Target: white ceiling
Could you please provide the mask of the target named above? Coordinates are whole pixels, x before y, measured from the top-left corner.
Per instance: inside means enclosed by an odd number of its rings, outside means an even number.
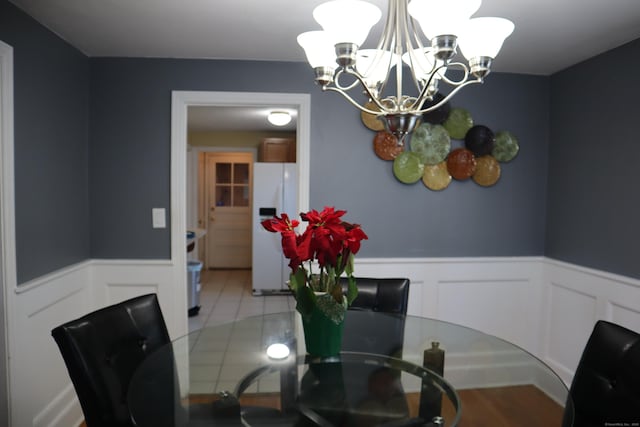
[[[313,8],[327,0],[48,0],[10,0],[16,5],[89,56],[239,59],[274,61],[305,61],[304,53],[295,41],[299,33],[319,27],[312,17]],[[543,75],[549,75],[610,49],[640,37],[640,0],[484,0],[480,10],[473,16],[502,16],[515,22],[515,31],[506,41],[493,67],[494,71]],[[372,32],[365,46],[375,44],[382,25],[382,19]],[[387,0],[368,0],[385,11]]]

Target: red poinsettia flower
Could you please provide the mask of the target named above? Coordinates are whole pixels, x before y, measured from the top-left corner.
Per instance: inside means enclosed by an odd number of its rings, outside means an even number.
[[[343,210],[336,210],[332,207],[325,207],[322,211],[312,210],[301,214],[301,219],[309,224],[301,235],[295,232],[295,228],[299,225],[299,221],[289,219],[286,214],[262,221],[262,225],[267,231],[281,233],[283,254],[289,261],[289,266],[293,273],[289,283],[295,294],[303,299],[314,298],[301,289],[306,288],[307,292],[323,290],[333,296],[337,303],[341,303],[343,296],[339,278],[345,272],[349,278],[349,290],[347,298],[347,304],[351,303],[357,294],[352,272],[348,267],[353,265],[353,257],[360,249],[361,241],[368,238],[359,225],[343,221],[342,217],[347,213]],[[311,270],[313,261],[317,261],[320,270],[318,274],[314,274]],[[307,269],[302,264],[306,262],[310,263]],[[308,303],[302,303],[308,310]]]
[[[344,222],[345,229],[347,235],[344,241],[347,248],[355,255],[360,250],[361,240],[369,239],[368,237],[361,228],[359,224],[352,224]]]

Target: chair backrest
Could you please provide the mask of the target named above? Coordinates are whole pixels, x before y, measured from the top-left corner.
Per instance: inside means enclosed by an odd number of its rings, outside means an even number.
[[[575,426],[584,427],[614,425],[633,425],[640,422],[640,334],[610,322],[600,320],[595,325],[592,333],[586,345],[571,384],[570,393],[571,400],[568,404],[565,412],[564,427]],[[571,403],[574,409],[574,419],[571,425],[569,416]]]
[[[407,311],[410,280],[406,278],[363,278],[357,277],[356,282],[358,289],[358,295],[350,307],[350,309],[361,310],[369,310],[395,314],[401,314],[406,315]],[[347,278],[341,278],[341,282],[346,293]]]
[[[165,323],[156,294],[147,294],[101,309],[52,329],[52,335],[58,345],[79,399],[88,427],[108,427],[133,426],[126,401],[126,394],[132,376],[139,364],[155,350],[171,341]]]

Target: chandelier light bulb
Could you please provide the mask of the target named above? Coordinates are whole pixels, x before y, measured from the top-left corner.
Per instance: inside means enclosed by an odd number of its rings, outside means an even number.
[[[412,0],[408,6],[408,11],[410,15],[418,21],[422,30],[426,37],[430,40],[437,36],[448,35],[458,36],[466,22],[479,8],[481,4],[481,0]]]
[[[370,30],[381,19],[381,10],[376,6],[363,0],[334,0],[322,4],[316,7],[313,12],[313,17],[322,27],[328,34],[333,44],[345,43],[354,44],[358,47],[362,46],[368,35]]]
[[[433,55],[431,48],[424,48],[420,49],[415,49],[410,52],[406,52],[401,56],[404,63],[413,69],[417,78],[424,81],[429,79],[436,66],[440,66],[444,64],[443,61],[437,60]],[[446,74],[446,67],[443,67],[436,72],[434,79],[441,79]]]
[[[492,17],[480,17],[469,20],[466,27],[459,37],[459,45],[464,56],[469,60],[474,58],[487,57],[495,59],[499,52],[505,39],[513,33],[514,29],[514,23],[504,18]]]
[[[388,51],[372,49],[361,49],[357,51],[356,69],[363,77],[369,88],[374,88],[379,84],[386,80],[389,70],[398,64],[397,57],[393,58],[394,55]]]
[[[283,111],[271,111],[267,117],[268,121],[275,126],[284,126],[291,122],[291,116],[289,112]]]
[[[336,58],[334,45],[325,31],[308,31],[297,36],[297,42],[304,50],[308,61],[312,68],[325,67],[336,68]]]

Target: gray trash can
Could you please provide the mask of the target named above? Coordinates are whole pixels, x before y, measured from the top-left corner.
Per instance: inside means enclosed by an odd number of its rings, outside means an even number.
[[[201,306],[199,305],[201,285],[200,277],[203,264],[202,262],[195,260],[188,260],[187,265],[187,275],[188,297],[188,316],[194,316],[198,314]]]

